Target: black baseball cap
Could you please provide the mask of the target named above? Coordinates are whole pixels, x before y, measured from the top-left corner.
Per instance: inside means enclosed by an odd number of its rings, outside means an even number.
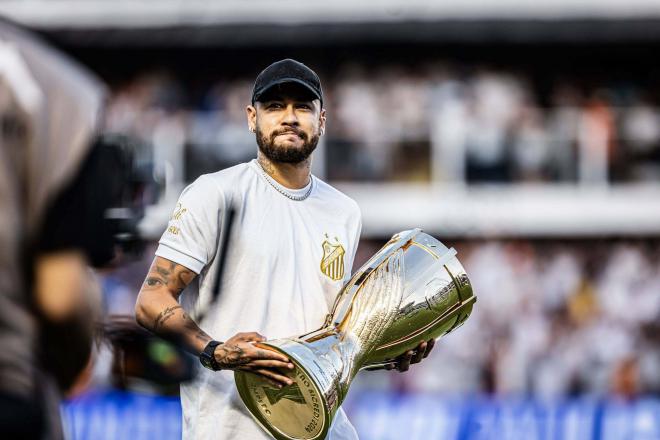
[[[311,95],[320,100],[322,108],[323,104],[323,96],[319,77],[313,70],[301,63],[292,59],[285,59],[276,62],[267,67],[256,78],[252,94],[252,104],[260,100],[264,93],[275,86],[287,83],[293,83],[301,85],[311,93]]]

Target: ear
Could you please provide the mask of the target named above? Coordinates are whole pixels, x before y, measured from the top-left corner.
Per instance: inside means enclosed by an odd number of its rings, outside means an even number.
[[[324,134],[325,130],[326,120],[326,111],[325,109],[321,109],[319,116],[319,130],[321,134]]]
[[[248,126],[248,128],[251,132],[255,132],[256,130],[256,120],[257,112],[255,107],[249,104],[246,108],[246,114]]]

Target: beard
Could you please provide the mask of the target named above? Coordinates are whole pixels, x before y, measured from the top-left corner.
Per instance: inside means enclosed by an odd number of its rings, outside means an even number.
[[[305,161],[312,153],[316,149],[320,135],[316,133],[310,137],[306,133],[295,127],[276,130],[268,136],[264,134],[257,125],[256,132],[256,139],[259,150],[270,160],[275,162],[296,164]],[[302,147],[286,146],[277,146],[275,143],[276,136],[287,131],[292,131],[302,139],[303,143]]]

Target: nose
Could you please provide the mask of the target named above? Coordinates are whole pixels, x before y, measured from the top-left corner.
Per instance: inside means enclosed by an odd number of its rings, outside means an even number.
[[[290,105],[287,105],[284,113],[282,122],[289,125],[297,125],[299,124],[295,110],[295,108],[293,104],[288,104]]]

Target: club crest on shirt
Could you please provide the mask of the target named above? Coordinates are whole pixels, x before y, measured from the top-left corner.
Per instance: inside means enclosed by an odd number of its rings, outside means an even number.
[[[323,255],[320,266],[321,272],[331,279],[335,281],[342,279],[344,275],[344,261],[345,249],[339,242],[338,238],[335,237],[335,243],[332,243],[327,234],[325,234],[325,239],[322,244]]]

